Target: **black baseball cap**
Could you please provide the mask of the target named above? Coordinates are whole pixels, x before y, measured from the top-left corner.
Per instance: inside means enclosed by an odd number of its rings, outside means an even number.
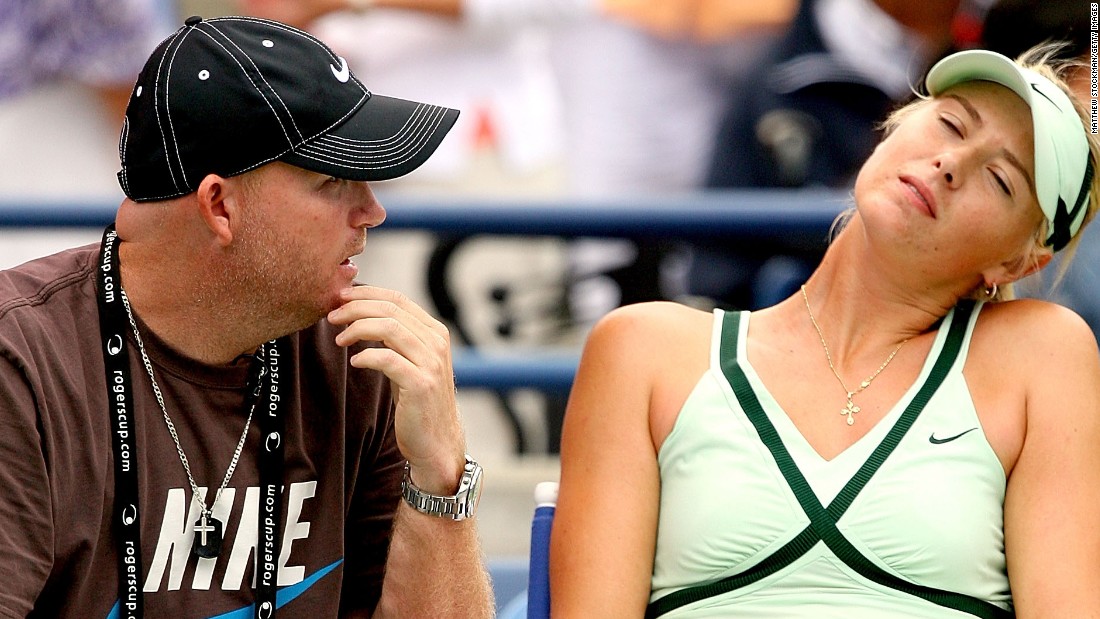
[[[302,31],[274,21],[248,17],[191,18],[155,49],[139,76],[129,101],[120,139],[120,184],[127,197],[138,202],[173,198],[193,192],[208,173],[230,177],[277,160],[323,174],[356,181],[377,181],[397,178],[419,167],[434,151],[458,118],[458,110],[373,94],[350,71],[346,62],[321,41]]]

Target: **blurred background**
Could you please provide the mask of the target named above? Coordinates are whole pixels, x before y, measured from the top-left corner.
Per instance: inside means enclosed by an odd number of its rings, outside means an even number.
[[[332,0],[3,0],[0,14],[0,269],[73,245],[96,242],[122,196],[117,183],[119,126],[133,82],[150,51],[190,15],[248,14],[274,18],[308,30],[334,47],[371,91],[459,108],[460,120],[434,156],[411,176],[375,185],[394,225],[373,231],[359,263],[362,281],[401,290],[450,323],[463,358],[458,387],[469,447],[488,470],[480,520],[485,551],[496,564],[521,566],[527,555],[534,484],[558,478],[557,445],[572,365],[587,331],[600,316],[618,305],[654,299],[674,300],[703,308],[757,308],[787,297],[809,275],[825,247],[828,224],[845,205],[854,174],[880,137],[877,125],[893,107],[910,99],[931,63],[956,49],[983,47],[1013,55],[1046,40],[1068,40],[1062,56],[1089,61],[1089,4],[1075,0]],[[1098,229],[1093,226],[1060,286],[1047,279],[1027,283],[1025,292],[1062,300],[1100,327]],[[1085,109],[1094,102],[1085,68],[1075,82]],[[501,603],[514,593],[501,578]]]

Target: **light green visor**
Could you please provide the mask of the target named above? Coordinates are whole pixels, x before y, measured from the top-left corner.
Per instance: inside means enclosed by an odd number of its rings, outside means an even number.
[[[1047,78],[1031,70],[1022,67],[1003,55],[985,50],[967,50],[947,56],[932,67],[926,78],[926,88],[931,95],[938,96],[953,85],[976,80],[990,81],[1011,89],[1027,103],[1031,111],[1034,131],[1035,185],[1038,202],[1049,223],[1046,244],[1057,251],[1063,248],[1080,229],[1086,213],[1089,190],[1093,176],[1093,168],[1084,124],[1066,93]]]

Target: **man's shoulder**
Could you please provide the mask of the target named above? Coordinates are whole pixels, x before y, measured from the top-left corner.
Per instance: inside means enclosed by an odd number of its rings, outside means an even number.
[[[36,259],[10,269],[0,270],[0,331],[5,329],[4,325],[12,320],[14,315],[60,312],[81,320],[87,320],[86,309],[77,301],[82,298],[91,301],[94,309],[94,264],[98,245],[89,245],[63,251]]]

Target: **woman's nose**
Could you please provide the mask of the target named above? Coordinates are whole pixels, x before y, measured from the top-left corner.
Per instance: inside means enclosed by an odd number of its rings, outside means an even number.
[[[954,187],[958,184],[960,167],[958,154],[952,151],[944,151],[935,157],[933,164],[937,171],[944,179],[947,186]]]

